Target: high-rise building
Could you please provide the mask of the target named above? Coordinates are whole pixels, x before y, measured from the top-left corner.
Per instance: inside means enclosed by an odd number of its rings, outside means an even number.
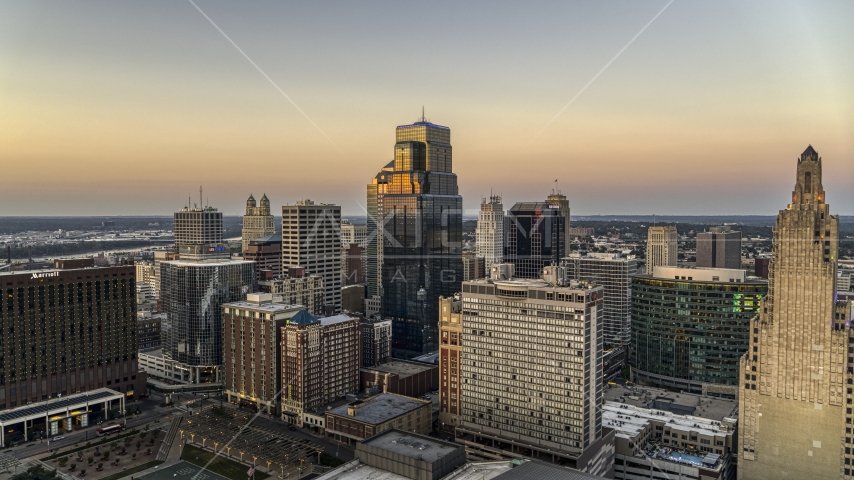
[[[273,279],[258,282],[259,290],[265,293],[272,293],[276,299],[276,302],[281,303],[301,306],[313,315],[322,315],[324,311],[325,297],[325,292],[322,275],[304,275],[304,271],[296,270],[300,273],[284,275]]]
[[[155,251],[153,264],[154,268],[154,288],[155,296],[158,301],[158,310],[160,310],[159,306],[161,294],[161,270],[160,265],[163,261],[176,260],[180,257],[176,252],[170,251]]]
[[[854,454],[852,400],[854,332],[850,327],[851,309],[849,302],[837,302],[835,287],[838,265],[839,215],[831,215],[822,184],[822,162],[816,151],[810,145],[798,158],[796,180],[791,202],[777,217],[772,246],[773,254],[769,269],[769,290],[758,316],[751,321],[751,345],[741,360],[740,382],[738,475],[740,479],[821,478],[852,478]]]
[[[283,420],[302,426],[304,421],[304,413],[332,402],[348,394],[355,393],[359,390],[359,375],[362,359],[359,319],[343,314],[319,319],[303,310],[288,320],[287,325],[280,329],[281,369],[283,391],[281,396]]]
[[[546,202],[559,209],[560,213],[563,218],[563,230],[560,237],[561,249],[565,254],[569,251],[568,247],[566,243],[567,233],[570,227],[570,210],[569,203],[565,195],[563,195],[559,189],[553,189],[551,193],[547,197]]]
[[[136,275],[136,279],[137,283],[142,283],[151,287],[152,292],[156,297],[156,288],[155,269],[152,261],[142,261],[135,263]]]
[[[481,441],[487,440],[489,456],[504,450],[511,456],[545,457],[585,472],[606,476],[612,471],[614,462],[614,439],[612,431],[603,432],[601,407],[603,400],[602,351],[603,287],[580,281],[573,286],[562,285],[560,266],[545,267],[542,280],[505,278],[500,269],[506,265],[493,265],[490,278],[462,283],[462,359],[459,363],[462,381],[462,416],[456,431],[457,441],[477,452]]]
[[[632,277],[637,274],[637,261],[633,258],[626,258],[618,253],[589,253],[584,256],[574,252],[562,260],[561,265],[565,267],[566,281],[577,280],[585,280],[597,285],[601,285],[605,288],[603,335],[605,346],[624,345],[630,343],[631,333]]]
[[[673,267],[677,266],[678,256],[678,238],[676,226],[651,226],[648,230],[648,234],[646,250],[646,274],[653,274],[654,268],[658,266],[669,266]]]
[[[488,202],[484,197],[481,203],[476,230],[476,256],[484,259],[485,268],[491,267],[491,265],[503,262],[505,239],[505,216],[501,196],[491,195]]]
[[[302,200],[293,205],[282,206],[282,268],[301,267],[310,275],[319,275],[323,277],[325,293],[325,304],[332,307],[335,313],[341,312],[341,240],[340,236],[341,216],[340,206],[328,204],[316,204],[310,200]]]
[[[224,345],[224,356],[223,389],[228,401],[258,408],[270,415],[280,415],[281,367],[282,363],[281,348],[279,337],[281,328],[302,309],[297,305],[289,305],[273,301],[273,295],[268,293],[252,293],[247,295],[245,301],[229,302],[222,305]]]
[[[431,123],[422,118],[413,124],[397,126],[393,162],[377,174],[368,188],[368,274],[369,286],[367,296],[381,295],[382,301],[382,316],[393,320],[394,357],[409,358],[437,350],[438,297],[457,293],[462,277],[462,199],[458,192],[456,175],[452,172],[452,152],[449,128]],[[381,288],[378,293],[370,285],[381,279]]]
[[[191,383],[204,383],[218,381],[219,371],[223,361],[222,304],[246,299],[246,294],[257,290],[255,263],[243,260],[231,260],[223,245],[213,246],[183,246],[180,260],[161,261],[161,307],[168,320],[163,326],[163,355],[181,364],[190,370]]]
[[[256,201],[251,194],[247,201],[245,217],[243,217],[242,240],[242,252],[247,252],[251,241],[263,237],[269,237],[275,233],[274,218],[271,212],[270,203],[265,194],[261,199],[260,205],[256,206]]]
[[[514,264],[516,277],[539,279],[544,266],[559,265],[560,261],[565,255],[563,248],[564,230],[564,215],[558,207],[547,202],[518,202],[508,212],[507,232],[507,246],[505,254],[505,262]]]
[[[770,257],[756,257],[754,260],[754,275],[760,278],[768,279],[768,268],[770,264]]]
[[[366,249],[367,241],[367,224],[354,224],[345,219],[341,223],[341,243],[342,247],[341,252],[342,280],[345,285],[361,284],[366,283],[367,277],[366,273],[367,263]]]
[[[695,268],[657,267],[652,275],[638,275],[633,278],[631,307],[632,321],[631,363],[633,379],[649,385],[678,389],[693,393],[736,398],[738,394],[739,372],[739,358],[749,349],[750,321],[756,314],[768,289],[767,282],[747,279],[744,270]]]
[[[58,397],[105,387],[122,393],[129,397],[145,393],[145,374],[138,371],[137,356],[138,351],[136,318],[135,269],[134,265],[94,268],[92,259],[55,261],[53,269],[7,272],[0,272],[0,285],[3,295],[0,307],[0,324],[4,346],[0,355],[0,409],[7,409]],[[69,432],[71,427],[71,417],[66,411],[61,417],[68,418]]]
[[[256,278],[260,281],[273,279],[282,275],[282,240],[281,235],[273,234],[268,236],[256,238],[250,241],[248,245],[243,252],[243,256],[244,260],[255,262],[256,266]]]
[[[463,264],[463,281],[473,280],[485,277],[486,271],[486,267],[484,259],[469,253],[464,253],[462,258]]]
[[[341,230],[340,232],[342,245],[357,244],[360,246],[364,247],[366,243],[367,233],[367,224],[354,224],[344,218],[341,223]]]
[[[373,367],[388,362],[391,358],[392,321],[374,317],[364,319],[360,321],[362,349],[362,367]]]
[[[137,313],[137,327],[138,349],[141,351],[145,350],[158,349],[161,347],[161,338],[162,314],[156,313],[149,311],[141,311]]]
[[[440,377],[439,382],[440,401],[439,424],[440,430],[452,433],[460,423],[462,412],[462,362],[462,299],[460,295],[452,297],[443,297],[439,299],[440,309],[439,332],[440,344],[438,364]]]
[[[707,232],[701,232],[696,235],[696,266],[703,268],[741,269],[741,231],[732,231],[730,226],[718,226],[709,228]]]
[[[210,206],[203,208],[187,206],[174,213],[173,231],[177,250],[179,254],[184,253],[187,246],[223,244],[223,226],[222,213]]]

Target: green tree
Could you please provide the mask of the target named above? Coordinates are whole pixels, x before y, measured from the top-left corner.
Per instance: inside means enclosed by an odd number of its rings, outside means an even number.
[[[25,471],[11,477],[11,480],[50,480],[56,478],[56,471],[47,469],[38,464],[29,468]]]

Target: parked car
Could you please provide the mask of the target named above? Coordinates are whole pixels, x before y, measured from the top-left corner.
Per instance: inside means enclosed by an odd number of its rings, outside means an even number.
[[[65,437],[63,436],[56,436],[51,440],[56,441],[57,441],[65,439]]]

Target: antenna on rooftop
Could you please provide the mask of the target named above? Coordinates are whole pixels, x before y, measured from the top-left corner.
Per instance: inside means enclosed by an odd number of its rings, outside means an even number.
[[[199,190],[200,194],[200,203],[199,201],[200,208],[203,204],[203,190],[201,185]]]

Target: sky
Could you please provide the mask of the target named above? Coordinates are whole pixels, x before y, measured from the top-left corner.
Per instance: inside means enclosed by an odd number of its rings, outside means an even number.
[[[393,156],[394,127],[417,120],[423,106],[430,121],[450,127],[454,166],[467,214],[475,213],[483,196],[500,192],[507,208],[517,201],[544,200],[557,179],[575,214],[774,214],[790,201],[797,157],[811,143],[823,158],[824,186],[832,212],[854,215],[854,2],[694,2],[681,0],[582,2],[235,2],[231,1],[76,2],[0,1],[0,215],[168,215],[199,196],[199,185],[211,204],[227,214],[242,214],[248,194],[267,194],[274,209],[304,198],[342,205],[344,215],[364,214],[367,184]]]

